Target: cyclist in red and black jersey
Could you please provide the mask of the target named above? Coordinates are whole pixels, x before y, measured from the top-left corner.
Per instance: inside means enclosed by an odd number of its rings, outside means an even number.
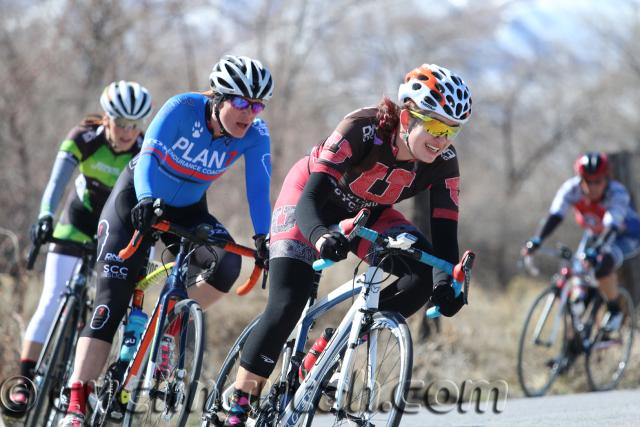
[[[388,236],[408,232],[418,237],[417,247],[453,263],[458,260],[457,228],[459,195],[459,171],[457,155],[451,143],[470,116],[472,103],[469,89],[459,76],[442,67],[424,64],[408,73],[399,88],[399,106],[386,97],[377,106],[360,109],[347,115],[328,138],[293,166],[286,178],[272,214],[270,252],[270,290],[268,303],[259,323],[247,340],[241,358],[241,368],[235,383],[234,401],[225,426],[242,426],[246,422],[249,403],[257,396],[272,371],[280,349],[294,327],[311,292],[314,275],[311,263],[319,257],[335,261],[344,260],[350,250],[363,259],[369,251],[370,242],[358,239],[349,243],[341,233],[330,230],[329,226],[354,215],[364,206],[372,210],[367,226]],[[453,316],[463,305],[463,296],[455,297],[448,274],[415,261],[385,265],[385,269],[400,278],[381,292],[379,307],[409,316],[419,310],[430,298],[446,316]],[[428,189],[430,194],[432,240],[431,244],[393,205]]]
[[[596,234],[600,236],[594,247],[589,248],[586,254],[587,260],[594,265],[599,287],[607,300],[609,314],[606,318],[605,329],[612,331],[620,329],[623,318],[618,299],[619,295],[616,271],[624,261],[640,253],[640,216],[632,207],[629,193],[622,183],[609,178],[609,162],[606,153],[598,152],[590,152],[579,156],[574,165],[576,175],[563,183],[553,200],[547,217],[536,236],[528,240],[521,251],[523,255],[531,255],[539,248],[543,240],[551,234],[562,221],[566,212],[570,207],[574,208],[577,223],[583,228],[590,229]]]

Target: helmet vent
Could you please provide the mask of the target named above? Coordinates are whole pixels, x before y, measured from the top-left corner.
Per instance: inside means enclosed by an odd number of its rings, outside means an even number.
[[[436,108],[437,104],[438,103],[429,96],[425,96],[424,101],[425,99],[425,102],[434,108]]]

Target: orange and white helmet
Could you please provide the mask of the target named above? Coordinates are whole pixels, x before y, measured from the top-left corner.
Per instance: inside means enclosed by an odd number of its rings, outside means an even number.
[[[407,73],[398,91],[398,100],[401,105],[409,100],[413,101],[419,109],[436,113],[460,125],[465,123],[470,118],[472,102],[470,89],[459,76],[447,69],[434,64],[424,64]]]

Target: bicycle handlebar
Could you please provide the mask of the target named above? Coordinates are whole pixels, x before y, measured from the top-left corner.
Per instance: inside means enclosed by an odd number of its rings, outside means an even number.
[[[44,241],[40,241],[33,244],[30,249],[27,258],[26,269],[31,271],[39,254],[41,246],[47,243],[53,243],[65,247],[79,250],[84,253],[95,253],[96,249],[96,245],[95,241],[85,242],[78,242],[56,238],[57,237],[50,237]]]
[[[341,221],[340,229],[350,241],[356,236],[381,246],[385,249],[396,250],[421,262],[444,271],[454,277],[453,286],[456,298],[464,290],[464,304],[468,304],[468,291],[473,263],[475,259],[475,253],[466,250],[459,263],[455,265],[411,246],[416,238],[404,232],[396,238],[386,237],[371,229],[364,227],[369,215],[367,210],[363,208],[353,220],[348,222],[354,225],[347,235],[346,228]],[[320,259],[313,262],[313,269],[319,271],[335,264],[333,260]],[[427,312],[427,317],[434,318],[440,316],[439,306],[433,306]]]
[[[566,261],[571,261],[573,254],[572,250],[568,247],[560,243],[559,243],[555,249],[543,246],[537,249],[534,253],[526,254],[521,257],[521,265],[531,276],[535,277],[539,276],[540,272],[539,268],[536,265],[534,259],[534,255],[538,253]]]
[[[233,242],[209,237],[209,231],[212,227],[208,224],[202,224],[192,229],[187,228],[165,220],[161,220],[152,226],[153,229],[164,233],[170,233],[191,241],[197,244],[212,245],[220,248],[228,252],[258,260],[257,254],[256,250],[237,244]],[[137,251],[145,235],[136,229],[127,247],[119,251],[118,256],[124,260],[128,259]],[[237,295],[245,295],[254,287],[264,269],[258,262],[256,262],[249,279],[236,290]]]

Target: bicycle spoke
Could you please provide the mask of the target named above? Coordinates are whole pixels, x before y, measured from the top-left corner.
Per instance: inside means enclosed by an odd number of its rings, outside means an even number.
[[[340,369],[339,363],[330,370],[322,382],[323,386],[317,398],[316,413],[309,414],[306,426],[311,425],[314,419],[324,412],[331,414],[333,426],[353,425],[364,426],[394,426],[399,425],[407,395],[412,361],[411,342],[408,329],[403,321],[396,323],[399,317],[388,313],[378,313],[373,317],[381,322],[375,321],[370,331],[361,338],[361,344],[356,347],[353,361],[352,370],[349,374],[350,386],[342,406],[343,411],[337,415],[332,409],[334,402],[333,393],[335,389],[336,369]],[[375,366],[370,366],[370,362],[375,362]]]
[[[610,332],[603,330],[602,325],[607,308],[603,303],[594,317],[594,338],[588,355],[586,359],[586,366],[587,376],[591,389],[602,391],[615,388],[622,378],[629,359],[632,346],[635,327],[635,312],[632,300],[628,292],[624,289],[620,289],[620,296],[621,308],[624,314],[624,319],[619,330]]]

